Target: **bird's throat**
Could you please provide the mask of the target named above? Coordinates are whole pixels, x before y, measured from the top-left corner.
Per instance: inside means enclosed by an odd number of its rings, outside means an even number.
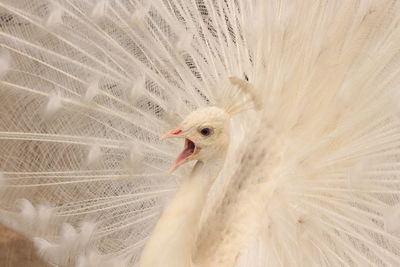
[[[159,220],[143,252],[141,260],[140,267],[152,267],[156,266],[173,267],[188,267],[192,266],[192,258],[198,233],[200,219],[207,197],[208,192],[212,183],[219,174],[224,161],[210,161],[206,163],[197,161],[189,177],[185,179],[175,196],[164,211]]]

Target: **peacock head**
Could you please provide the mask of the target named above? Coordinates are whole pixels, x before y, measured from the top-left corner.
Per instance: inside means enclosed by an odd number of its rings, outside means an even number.
[[[179,154],[171,170],[173,171],[183,164],[190,161],[196,160],[205,162],[206,161],[214,159],[225,152],[228,146],[229,142],[230,116],[224,109],[213,107],[208,107],[206,108],[202,108],[192,112],[184,119],[181,125],[169,131],[159,138],[162,140],[169,138],[184,138],[185,140],[183,151]]]

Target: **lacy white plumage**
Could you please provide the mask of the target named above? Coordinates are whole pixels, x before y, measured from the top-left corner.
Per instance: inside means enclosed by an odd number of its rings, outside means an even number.
[[[186,0],[0,0],[0,222],[34,240],[39,254],[53,266],[228,267],[298,266],[400,266],[400,119],[399,115],[400,53],[400,2],[392,0],[347,1],[333,0],[308,1],[278,0]],[[183,142],[184,150],[175,161]]]

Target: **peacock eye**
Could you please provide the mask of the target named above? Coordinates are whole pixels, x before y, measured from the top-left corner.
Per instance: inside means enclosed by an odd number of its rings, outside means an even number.
[[[200,131],[200,134],[204,136],[208,136],[212,133],[212,129],[211,129],[207,127],[206,128],[202,128]]]

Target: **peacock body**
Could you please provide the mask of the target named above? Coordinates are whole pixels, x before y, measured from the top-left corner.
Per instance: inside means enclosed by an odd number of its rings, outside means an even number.
[[[400,2],[392,0],[339,1],[239,0],[150,0],[0,0],[0,222],[34,240],[39,254],[53,266],[138,266],[145,246],[159,221],[162,228],[161,214],[180,192],[189,195],[203,185],[203,179],[186,191],[185,182],[194,180],[196,165],[189,163],[172,173],[167,173],[181,146],[181,140],[158,140],[163,133],[180,125],[196,111],[211,107],[229,111],[230,120],[228,146],[218,169],[206,172],[208,180],[194,220],[186,235],[191,237],[189,245],[170,259],[154,251],[149,254],[160,259],[164,266],[179,267],[172,262],[185,255],[190,265],[199,267],[328,266],[400,266],[400,119],[399,115],[400,53]],[[186,213],[173,213],[173,219],[178,225]],[[176,240],[169,237],[171,251]],[[192,206],[192,202],[180,201],[181,205]],[[207,122],[207,114],[200,122]]]

